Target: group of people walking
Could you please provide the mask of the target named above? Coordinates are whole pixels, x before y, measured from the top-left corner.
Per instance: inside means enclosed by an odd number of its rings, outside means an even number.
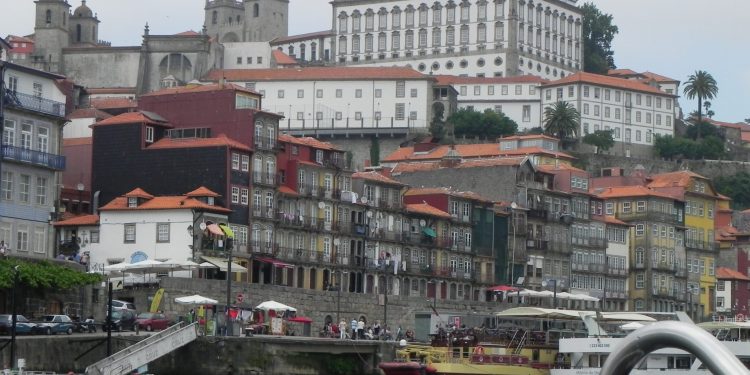
[[[386,326],[381,326],[380,322],[376,321],[373,325],[367,325],[363,318],[358,319],[352,319],[348,327],[346,321],[342,319],[338,324],[337,328],[338,334],[340,339],[365,340],[386,340],[390,339],[390,333]]]

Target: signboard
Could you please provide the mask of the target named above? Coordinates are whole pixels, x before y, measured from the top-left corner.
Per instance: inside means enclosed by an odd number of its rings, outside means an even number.
[[[236,297],[236,302],[238,303],[242,303],[244,301],[244,297],[243,293],[238,293]]]
[[[283,329],[283,319],[281,318],[276,317],[271,319],[271,331],[273,335],[282,335],[284,334]]]
[[[459,316],[453,316],[452,318],[451,316],[451,321],[454,326],[458,328],[459,327],[461,327],[461,317]]]
[[[124,288],[124,284],[123,280],[112,280],[111,282],[112,286],[112,290],[121,290]]]

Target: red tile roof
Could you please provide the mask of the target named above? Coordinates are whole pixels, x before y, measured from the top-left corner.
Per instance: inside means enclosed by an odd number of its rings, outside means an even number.
[[[574,74],[569,75],[564,78],[548,83],[545,87],[549,86],[550,87],[574,83],[584,83],[628,90],[637,91],[667,96],[676,97],[675,95],[666,93],[655,87],[633,80],[583,72],[579,72]]]
[[[608,224],[627,226],[631,225],[627,223],[615,218],[614,216],[598,215],[593,215],[591,216],[592,220],[601,221]]]
[[[432,206],[426,203],[421,203],[417,204],[407,204],[406,207],[407,212],[437,217],[442,218],[450,219],[451,218],[450,214],[446,212]]]
[[[733,123],[718,121],[710,118],[704,117],[703,120],[708,122],[715,126],[730,128],[737,129],[745,131],[750,131],[750,124],[742,122]],[[695,116],[690,118],[695,120],[697,116]]]
[[[173,35],[180,36],[198,36],[202,34],[192,30],[186,30],[188,31],[184,31]]]
[[[741,134],[741,140],[746,143],[750,143],[750,132],[746,132],[744,130]]]
[[[71,146],[92,145],[93,143],[92,137],[82,137],[78,138],[67,138],[63,139],[63,147]]]
[[[296,191],[289,187],[285,185],[283,185],[278,188],[279,193],[292,196],[297,196],[299,195]]]
[[[647,186],[650,188],[658,188],[677,187],[688,188],[692,178],[706,179],[707,178],[691,171],[683,170],[684,171],[669,172],[650,176],[650,181]]]
[[[270,42],[271,45],[275,45],[289,43],[298,41],[311,39],[318,38],[322,38],[330,36],[335,35],[335,33],[329,30],[308,33],[289,36],[276,38]]]
[[[136,95],[137,87],[102,87],[100,88],[86,88],[86,92],[91,95],[114,94],[129,94]],[[111,97],[114,98],[123,98],[121,97]],[[101,99],[99,98],[93,98],[96,99]]]
[[[281,51],[277,50],[273,50],[272,53],[273,58],[276,63],[280,65],[298,65],[299,63],[293,58]]]
[[[559,139],[557,138],[542,134],[531,134],[529,135],[517,135],[504,137],[499,139],[498,141],[511,140],[519,140],[540,139],[544,139],[551,140],[559,143]]]
[[[661,75],[651,72],[647,71],[642,73],[641,74],[648,78],[660,83],[669,82],[679,82],[679,80],[678,80]]]
[[[152,210],[187,209],[198,209],[216,212],[220,212],[227,213],[232,211],[223,207],[208,205],[194,198],[183,196],[161,196],[159,197],[154,197],[141,203],[136,207],[128,207],[127,197],[120,197],[116,198],[106,205],[100,208],[101,211],[119,211]]]
[[[617,76],[626,75],[637,75],[638,73],[630,69],[612,69],[608,70],[607,75]]]
[[[149,150],[158,149],[192,148],[213,147],[223,147],[223,146],[238,150],[249,152],[251,151],[250,147],[243,143],[228,137],[224,134],[220,134],[216,137],[210,138],[187,138],[181,139],[163,138],[148,147]]]
[[[724,280],[733,280],[750,281],[750,277],[747,276],[738,271],[725,267],[718,267],[716,270],[716,278]]]
[[[552,173],[562,171],[572,171],[584,173],[589,174],[585,170],[574,167],[569,165],[563,164],[557,165],[538,165],[537,168],[545,172]]]
[[[146,114],[142,112],[127,112],[122,114],[99,121],[92,125],[94,127],[111,125],[134,124],[145,124],[163,126],[168,127],[172,127],[169,124],[158,119],[150,117]]]
[[[297,81],[330,80],[338,81],[353,80],[424,80],[433,78],[406,67],[303,67],[305,68],[282,69],[245,69],[213,70],[203,79],[211,81],[219,81],[222,77],[229,81]]]
[[[108,97],[106,98],[94,98],[90,99],[90,105],[95,108],[104,110],[109,109],[131,109],[137,107],[137,101],[133,99],[125,98]]]
[[[611,187],[607,188],[595,189],[591,192],[601,199],[614,198],[649,196],[668,199],[674,199],[681,200],[680,198],[672,195],[647,188],[643,186],[619,186],[615,187]]]
[[[396,185],[405,186],[405,184],[390,178],[376,171],[369,171],[367,172],[357,172],[352,175],[352,179],[361,179],[366,180],[388,184],[392,185]]]
[[[99,224],[99,215],[83,215],[81,216],[77,216],[61,221],[54,222],[53,224],[55,227],[80,226],[95,226]]]
[[[247,92],[252,94],[259,95],[257,92],[231,83],[225,83],[223,84],[218,83],[214,84],[192,84],[185,86],[167,88],[142,95],[143,97],[181,94],[188,93],[207,92],[222,91],[227,90]]]
[[[27,37],[12,35],[8,35],[8,37],[6,38],[8,42],[12,42],[31,43],[35,43],[35,41],[34,40]]]
[[[486,202],[490,202],[478,194],[473,192],[467,191],[466,192],[456,191],[447,188],[441,187],[436,188],[411,188],[403,195],[408,196],[438,195],[447,195],[459,198],[479,201]]]
[[[186,194],[187,197],[220,197],[221,195],[212,191],[204,186],[200,186],[200,187]]]
[[[296,137],[285,134],[278,134],[278,142],[282,142],[294,144],[301,145],[323,150],[340,151],[344,151],[330,143],[326,142],[320,141],[312,137]]]
[[[528,75],[507,77],[468,77],[448,75],[436,75],[437,83],[439,85],[470,84],[501,84],[508,83],[506,84],[521,83],[537,83],[542,84],[547,83],[550,81],[543,78],[532,75]]]
[[[410,173],[422,171],[432,171],[446,168],[455,169],[492,167],[499,166],[516,166],[521,164],[527,159],[524,157],[500,157],[502,158],[484,159],[473,159],[463,160],[458,164],[454,166],[442,166],[439,161],[429,162],[401,162],[396,164],[391,171],[392,174],[405,173]]]
[[[96,108],[81,108],[83,109],[78,109],[73,112],[67,117],[69,120],[76,119],[93,118],[97,120],[107,119],[114,116],[110,114],[100,110]]]
[[[509,150],[501,150],[499,143],[490,143],[488,144],[465,144],[455,145],[455,149],[461,158],[486,158],[504,156],[518,156],[542,154],[569,160],[576,159],[568,154],[556,151],[552,151],[538,147],[528,147]],[[414,160],[437,160],[441,159],[450,151],[452,146],[446,145],[438,146],[427,152],[415,152],[413,146],[400,148],[381,160],[384,162],[394,162]]]
[[[124,197],[133,197],[146,199],[150,199],[154,198],[154,196],[146,192],[142,189],[141,188],[137,188],[125,194]]]

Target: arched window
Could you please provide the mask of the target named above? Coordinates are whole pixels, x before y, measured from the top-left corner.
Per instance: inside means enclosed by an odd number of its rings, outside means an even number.
[[[46,10],[46,23],[49,24],[52,22],[52,11],[50,10]]]
[[[259,17],[259,12],[260,14],[259,7],[259,3],[258,5],[257,3],[253,5],[253,16],[255,17]]]
[[[292,45],[291,44],[288,48],[288,52],[289,56],[293,56],[294,54],[294,46]]]
[[[80,24],[77,24],[76,27],[76,40],[77,42],[81,42],[82,36],[82,28]]]
[[[217,24],[218,20],[218,13],[217,11],[213,11],[212,16],[212,24],[215,25]]]

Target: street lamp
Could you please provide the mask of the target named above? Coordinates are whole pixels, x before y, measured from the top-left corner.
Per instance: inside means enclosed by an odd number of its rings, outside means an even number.
[[[516,228],[515,215],[515,211],[518,206],[515,202],[511,202],[511,212],[512,242],[512,257],[510,265],[510,270],[509,274],[511,278],[509,285],[514,285],[515,283],[514,277],[515,265],[516,241]]]
[[[11,341],[10,356],[11,368],[15,367],[16,347],[16,338],[17,316],[16,296],[17,286],[19,278],[19,265],[15,265],[13,268],[14,277],[13,275],[13,282],[11,302],[11,310],[12,315],[11,322]]]

